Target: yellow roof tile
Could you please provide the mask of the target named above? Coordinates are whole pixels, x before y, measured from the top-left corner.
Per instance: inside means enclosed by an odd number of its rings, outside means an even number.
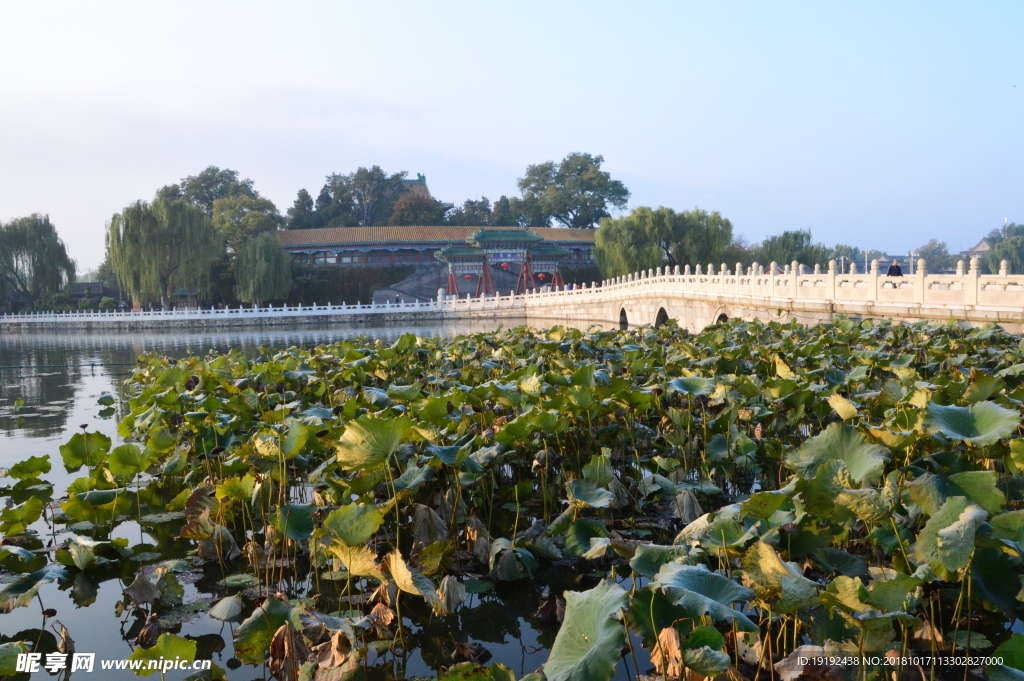
[[[479,229],[510,229],[505,227],[445,226],[373,226],[369,227],[345,227],[304,230],[287,230],[278,232],[280,243],[286,247],[402,244],[463,242]],[[595,230],[556,228],[530,228],[530,230],[548,241],[559,243],[593,244]]]

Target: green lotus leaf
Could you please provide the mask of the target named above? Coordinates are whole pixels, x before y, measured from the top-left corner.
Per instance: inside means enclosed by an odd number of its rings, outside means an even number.
[[[988,517],[988,513],[965,497],[948,497],[936,514],[931,517],[918,536],[915,552],[916,559],[920,562],[928,563],[934,569],[944,568],[952,573],[967,566],[973,550],[976,530]]]
[[[405,402],[411,402],[419,398],[421,395],[422,386],[420,384],[404,385],[396,385],[392,384],[387,387],[386,394],[391,398]]]
[[[216,498],[221,500],[226,499],[230,499],[244,503],[248,503],[251,501],[255,487],[256,481],[252,475],[247,475],[240,477],[235,477],[229,478],[220,484],[216,489]]]
[[[714,677],[724,674],[730,665],[731,659],[728,653],[715,650],[707,646],[694,649],[683,650],[683,662],[687,668],[702,676]]]
[[[980,446],[992,444],[1015,433],[1021,424],[1021,414],[1015,410],[1008,409],[990,401],[984,401],[967,407],[945,406],[929,403],[926,412],[925,427],[929,433],[941,433],[951,438],[965,441]]]
[[[769,518],[789,501],[789,497],[785,492],[777,491],[765,491],[752,494],[749,498],[741,503],[741,514],[748,515],[768,520]]]
[[[571,503],[579,508],[607,508],[611,506],[614,500],[614,495],[609,491],[597,486],[594,482],[584,479],[576,479],[566,483],[568,497]]]
[[[292,610],[285,600],[272,595],[235,629],[233,640],[235,657],[247,664],[262,664],[267,658],[267,653],[275,632],[292,616]]]
[[[582,467],[583,478],[588,481],[599,487],[605,487],[611,482],[614,475],[611,462],[610,455],[593,455],[589,463]]]
[[[41,516],[44,505],[43,501],[36,497],[32,497],[22,504],[0,511],[0,532],[7,534],[15,534],[25,531],[27,527],[38,520]]]
[[[899,573],[895,573],[884,579],[880,578],[873,581],[867,603],[886,613],[898,612],[906,610],[905,604],[910,594],[923,584],[924,580],[916,576]]]
[[[583,556],[590,548],[591,540],[596,537],[609,537],[610,535],[602,523],[592,518],[577,518],[568,528],[565,532],[565,546],[569,553],[576,556]]]
[[[988,666],[986,670],[991,681],[1024,681],[1024,634],[1015,632],[991,654],[993,658],[1001,658],[1002,664]]]
[[[861,485],[875,485],[881,477],[885,463],[890,457],[889,450],[881,445],[869,444],[855,427],[833,423],[821,433],[807,441],[797,450],[786,457],[786,464],[805,478],[811,478],[820,465],[832,461],[841,461],[846,464],[852,479]]]
[[[275,525],[279,532],[291,539],[297,541],[305,540],[311,537],[315,528],[312,515],[316,508],[314,505],[289,504],[280,506],[277,512]]]
[[[515,675],[512,670],[499,662],[486,667],[473,662],[464,662],[455,665],[448,669],[445,673],[438,677],[438,681],[515,681]]]
[[[111,441],[109,437],[99,432],[91,432],[87,433],[75,433],[66,444],[60,446],[59,449],[67,472],[74,472],[80,469],[82,465],[94,467],[102,463],[110,449]]]
[[[51,471],[50,457],[45,455],[37,457],[33,456],[14,464],[7,470],[7,476],[18,479],[31,479],[36,478]]]
[[[379,468],[396,451],[411,423],[406,416],[388,419],[369,417],[362,417],[348,423],[337,448],[337,460],[343,467],[370,470]]]
[[[219,621],[230,622],[236,622],[244,609],[244,602],[241,596],[236,594],[222,599],[215,604],[209,611],[210,617]]]
[[[37,571],[21,576],[6,584],[0,591],[0,609],[10,610],[14,608],[28,605],[32,600],[42,584],[65,579],[67,578],[67,573],[60,565],[52,564]]]
[[[665,389],[666,393],[679,393],[691,395],[705,395],[711,392],[715,387],[717,380],[697,377],[681,377],[672,380],[667,383]]]
[[[330,538],[350,546],[356,546],[364,544],[375,534],[385,519],[378,508],[372,504],[348,504],[330,512],[323,522],[323,529]]]
[[[651,587],[663,589],[670,597],[675,605],[682,607],[690,617],[697,618],[707,613],[716,621],[735,621],[741,631],[755,631],[758,626],[740,612],[730,607],[729,603],[743,603],[748,601],[754,596],[754,592],[721,575],[709,571],[704,565],[690,566],[675,563],[670,563],[662,566]]]
[[[664,564],[687,558],[689,554],[689,548],[685,546],[674,545],[666,546],[651,544],[639,544],[629,563],[634,572],[645,577],[654,577]]]
[[[15,676],[17,667],[18,654],[27,653],[29,649],[24,642],[18,641],[0,644],[0,677],[7,676]]]
[[[132,444],[126,444],[114,448],[110,453],[108,460],[109,469],[113,474],[126,478],[133,478],[147,469],[156,461],[156,455],[145,452],[137,446]]]
[[[197,645],[195,641],[180,637],[174,634],[164,633],[159,636],[155,645],[150,648],[137,647],[127,659],[144,661],[179,660],[183,663],[190,663],[195,660]],[[143,664],[134,673],[139,676],[148,676],[158,671],[157,669],[148,669],[148,664]]]
[[[604,580],[591,590],[584,592],[565,592],[566,607],[564,619],[542,669],[548,681],[609,681],[614,675],[625,639],[625,633],[619,615],[629,602],[628,594],[615,582]]]

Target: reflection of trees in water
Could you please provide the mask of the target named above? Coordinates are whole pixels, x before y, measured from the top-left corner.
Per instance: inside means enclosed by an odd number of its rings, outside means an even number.
[[[324,327],[272,327],[256,330],[179,332],[114,332],[94,333],[82,332],[7,334],[0,336],[0,367],[21,367],[25,368],[0,368],[0,429],[7,431],[22,427],[27,437],[47,437],[61,432],[67,426],[67,414],[85,378],[91,375],[108,375],[120,390],[122,381],[130,375],[137,358],[147,351],[175,357],[221,353],[236,347],[248,355],[256,355],[261,347],[312,347],[361,335],[391,343],[404,333],[450,337],[460,334],[495,330],[498,321],[479,320],[469,322],[411,325]],[[19,398],[24,399],[25,405],[17,414],[13,413],[14,402]]]

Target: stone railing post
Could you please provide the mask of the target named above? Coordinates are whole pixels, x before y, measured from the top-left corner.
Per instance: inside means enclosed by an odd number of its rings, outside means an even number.
[[[744,271],[741,263],[737,261],[736,266],[735,293],[738,295],[740,293],[741,281]]]
[[[691,268],[689,264],[686,264],[684,268],[684,275],[687,276],[691,275]]]
[[[957,263],[956,272],[956,276],[963,277],[965,274],[965,264],[963,259],[959,259]]]
[[[834,301],[836,298],[836,278],[837,274],[836,269],[836,260],[830,259],[828,265],[828,272],[826,280],[826,293],[828,299]]]
[[[871,290],[871,298],[872,302],[877,302],[879,296],[878,291],[879,273],[879,263],[878,259],[871,260],[870,272],[869,287]]]
[[[914,294],[914,301],[919,304],[925,303],[925,291],[927,271],[926,268],[926,262],[924,258],[920,258],[917,262],[917,269],[915,273]]]
[[[775,297],[776,293],[776,271],[778,267],[776,262],[772,261],[769,266],[770,293],[771,297]]]
[[[965,303],[969,306],[977,306],[979,298],[980,276],[980,259],[975,256],[970,258],[970,268],[964,285],[965,293]]]
[[[793,260],[790,266],[791,272],[791,296],[795,301],[799,296],[799,282],[798,280],[801,268],[797,260]]]
[[[1009,275],[1008,268],[1009,264],[1007,260],[1001,260],[1000,264],[999,275],[1001,277],[1005,277]]]
[[[680,274],[680,270],[678,265],[676,265],[674,266],[674,270],[673,272],[674,276],[679,276]]]

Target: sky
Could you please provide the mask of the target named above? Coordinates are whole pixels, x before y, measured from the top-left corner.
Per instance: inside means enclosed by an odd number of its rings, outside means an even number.
[[[125,205],[212,164],[237,170],[284,213],[301,187],[316,195],[327,174],[378,164],[388,172],[423,173],[434,196],[449,202],[513,194],[527,166],[581,151],[604,156],[604,168],[632,191],[629,208],[644,205],[719,210],[750,243],[787,229],[810,229],[816,240],[902,253],[937,237],[954,252],[968,248],[1007,219],[1024,223],[1024,5],[1019,3],[763,2],[311,2],[267,3],[247,2],[0,3],[0,221],[37,212],[49,214],[82,272],[103,261],[105,224]]]

